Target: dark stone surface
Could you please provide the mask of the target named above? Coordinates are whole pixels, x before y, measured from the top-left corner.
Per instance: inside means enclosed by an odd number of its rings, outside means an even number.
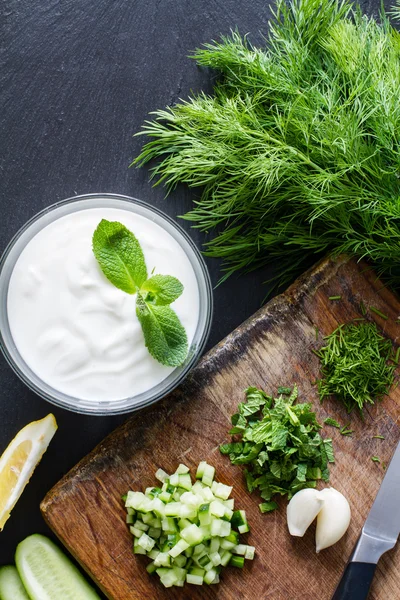
[[[159,207],[172,216],[180,215],[190,206],[193,194],[181,188],[164,201],[163,188],[152,188],[148,181],[148,170],[128,169],[130,162],[140,149],[141,139],[131,137],[140,127],[148,112],[186,97],[191,90],[210,90],[211,76],[186,57],[190,51],[237,26],[241,33],[251,32],[252,42],[262,42],[261,30],[265,33],[269,12],[263,0],[55,0],[3,0],[0,11],[0,37],[2,44],[0,78],[0,128],[2,142],[0,152],[0,252],[12,236],[36,211],[61,199],[88,192],[113,192],[136,196]],[[50,487],[109,432],[127,417],[84,417],[54,408],[60,429],[0,537],[0,565],[12,561],[16,544],[27,535],[34,532],[49,533],[39,513],[39,502]],[[268,289],[260,284],[269,274],[259,272],[231,280],[215,290],[215,315],[208,347],[212,346],[259,308]],[[0,452],[23,425],[48,413],[52,407],[29,391],[0,356]],[[218,282],[219,268],[216,261],[208,260],[213,283]],[[365,2],[367,12],[376,12],[377,0]],[[191,234],[199,246],[204,236],[193,229]]]
[[[130,162],[140,149],[141,139],[131,137],[138,130],[149,111],[172,103],[192,90],[210,89],[211,76],[186,57],[190,50],[237,25],[242,33],[253,31],[253,40],[260,40],[259,30],[265,29],[268,14],[261,0],[227,0],[221,1],[131,0],[32,0],[28,2],[4,0],[1,7],[0,36],[4,47],[0,77],[1,115],[0,251],[4,249],[12,235],[37,211],[58,200],[87,192],[115,192],[139,197],[159,207],[172,216],[180,215],[190,206],[192,194],[182,188],[165,201],[163,189],[150,187],[147,169],[128,169]],[[53,410],[60,426],[57,434],[0,536],[0,565],[12,561],[16,544],[27,535],[34,532],[48,533],[39,511],[40,500],[53,484],[126,417],[84,417],[54,408],[27,390],[0,356],[0,453],[21,427]],[[267,290],[261,284],[267,274],[259,273],[230,281],[215,290],[215,316],[208,347],[214,345],[260,306]],[[217,261],[208,260],[214,285],[218,282],[219,272]],[[199,245],[203,237],[193,229],[192,235]]]

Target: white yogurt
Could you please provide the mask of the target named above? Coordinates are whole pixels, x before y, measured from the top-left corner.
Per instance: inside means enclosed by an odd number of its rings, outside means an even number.
[[[113,286],[102,273],[93,254],[91,246],[93,233],[101,219],[121,222],[136,235],[143,249],[149,276],[154,268],[154,274],[174,275],[184,284],[184,293],[172,305],[186,330],[190,346],[199,318],[199,290],[195,274],[188,258],[179,244],[169,233],[147,218],[122,209],[93,208],[75,212],[60,218],[45,227],[27,244],[17,261],[10,279],[7,302],[10,330],[18,351],[27,364],[42,380],[59,391],[79,399],[93,401],[118,400],[137,395],[150,389],[165,379],[175,369],[162,365],[152,358],[145,347],[142,330],[135,313],[136,296],[129,295]]]

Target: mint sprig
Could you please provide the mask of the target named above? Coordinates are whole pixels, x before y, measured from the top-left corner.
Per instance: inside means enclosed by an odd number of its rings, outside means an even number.
[[[146,346],[151,356],[164,365],[174,367],[182,365],[186,358],[188,351],[188,343],[186,331],[174,310],[169,306],[182,294],[184,287],[178,279],[172,276],[158,274],[147,278],[147,269],[143,251],[138,240],[132,232],[119,222],[111,222],[103,219],[99,224],[93,235],[92,245],[94,254],[102,271],[109,281],[118,288],[129,294],[137,294],[136,307],[136,314],[142,328]]]

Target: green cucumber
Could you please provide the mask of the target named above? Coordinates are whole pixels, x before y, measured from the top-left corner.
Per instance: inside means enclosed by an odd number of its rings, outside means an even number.
[[[27,538],[18,545],[15,557],[17,569],[24,586],[32,600],[100,600],[99,596],[74,565],[52,541],[38,533]]]
[[[18,572],[15,566],[5,566],[0,568],[0,600],[30,600],[28,595],[18,574]]]

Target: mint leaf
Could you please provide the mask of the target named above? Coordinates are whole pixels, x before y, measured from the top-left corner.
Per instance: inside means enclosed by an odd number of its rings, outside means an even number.
[[[142,328],[146,346],[150,354],[158,361],[164,365],[174,367],[182,365],[187,355],[188,349],[188,342],[186,332],[175,312],[168,306],[160,306],[145,302],[141,293],[137,293],[136,313]]]
[[[93,235],[92,246],[94,254],[102,271],[109,281],[118,288],[129,294],[135,294],[147,278],[147,270],[145,260],[142,249],[136,237],[125,226],[118,222],[111,222],[103,219],[99,224]]]
[[[151,277],[141,285],[141,292],[145,301],[145,302],[157,305],[168,305],[174,302],[182,293],[184,288],[181,282],[175,277],[167,275],[156,275]]]

